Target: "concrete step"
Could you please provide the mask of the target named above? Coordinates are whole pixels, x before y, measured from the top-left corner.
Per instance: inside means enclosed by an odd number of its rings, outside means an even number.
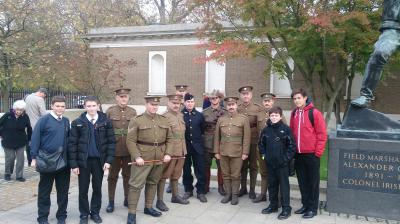
[[[297,177],[289,177],[290,188],[294,190],[299,190],[298,182]],[[321,180],[320,183],[320,193],[322,193],[326,194],[327,185],[327,181],[323,180]],[[217,180],[217,169],[211,169],[212,180]],[[261,176],[259,175],[257,175],[257,186],[261,186]],[[249,183],[249,178],[248,181]]]

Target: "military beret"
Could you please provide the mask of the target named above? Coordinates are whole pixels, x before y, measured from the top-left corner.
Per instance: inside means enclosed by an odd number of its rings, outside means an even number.
[[[260,96],[261,98],[266,99],[275,99],[276,97],[276,95],[272,93],[262,93]]]
[[[252,86],[246,85],[248,86],[243,86],[238,89],[238,92],[242,93],[243,92],[249,92],[253,90],[253,86]]]
[[[194,96],[192,94],[188,93],[186,93],[184,97],[184,101],[191,100],[195,99],[194,98]]]
[[[118,95],[129,94],[131,90],[132,89],[126,88],[119,88],[115,90],[114,91],[116,95]]]
[[[167,96],[169,99],[169,101],[176,101],[181,102],[182,98],[182,96],[180,95],[172,94]]]
[[[225,96],[224,101],[228,103],[230,102],[233,102],[238,103],[236,102],[240,99],[237,97],[233,97],[229,96],[231,97],[226,97]]]
[[[175,85],[176,90],[180,92],[182,92],[186,91],[188,86],[186,85]]]
[[[147,103],[151,103],[149,102],[156,103],[160,103],[160,99],[163,97],[160,96],[146,96],[144,97]]]

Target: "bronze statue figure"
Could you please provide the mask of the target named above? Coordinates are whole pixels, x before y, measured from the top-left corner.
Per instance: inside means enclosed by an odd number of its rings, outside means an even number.
[[[367,107],[374,98],[374,94],[373,93],[380,79],[382,73],[383,67],[388,61],[389,57],[397,50],[400,45],[400,0],[384,0],[384,7],[382,19],[383,20],[382,24],[380,28],[381,34],[378,40],[375,44],[375,48],[369,59],[368,63],[366,67],[362,85],[360,92],[360,97],[352,101],[351,104],[358,107]]]

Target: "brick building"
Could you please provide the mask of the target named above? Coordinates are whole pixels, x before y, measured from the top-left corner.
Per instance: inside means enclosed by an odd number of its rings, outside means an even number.
[[[128,86],[134,90],[131,92],[132,104],[137,105],[143,104],[143,96],[147,94],[165,95],[174,92],[174,84],[186,84],[190,86],[189,91],[200,99],[203,93],[218,89],[225,91],[226,95],[238,95],[237,89],[241,86],[247,84],[255,87],[254,100],[260,102],[259,93],[267,91],[277,94],[281,106],[288,111],[292,108],[290,97],[291,90],[288,81],[279,79],[278,75],[266,71],[269,61],[261,58],[249,58],[229,59],[222,65],[212,61],[204,63],[195,63],[195,59],[210,53],[205,49],[198,46],[203,43],[197,38],[196,33],[201,24],[172,24],[170,25],[158,25],[127,27],[117,27],[92,29],[86,37],[90,40],[90,47],[96,51],[102,51],[106,50],[121,60],[127,60],[133,58],[137,61],[137,65],[128,72],[126,81]],[[399,114],[400,106],[393,96],[400,96],[400,79],[395,77],[387,80],[388,86],[380,84],[376,92],[377,102],[372,105],[374,109],[390,114]],[[353,90],[353,97],[358,96],[362,78],[360,76],[354,79]],[[304,83],[301,77],[295,74],[295,87],[301,87]],[[234,28],[226,24],[224,29],[228,31]]]

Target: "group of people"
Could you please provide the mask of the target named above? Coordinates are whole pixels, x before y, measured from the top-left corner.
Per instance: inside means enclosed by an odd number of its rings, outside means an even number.
[[[84,103],[85,112],[71,122],[63,115],[65,111],[65,97],[55,95],[52,99],[50,113],[41,116],[33,126],[30,114],[24,113],[25,101],[16,101],[12,110],[4,115],[0,120],[0,132],[3,146],[7,151],[5,179],[9,179],[13,169],[15,154],[17,158],[17,179],[22,177],[18,158],[24,157],[23,152],[26,145],[30,146],[31,165],[35,167],[40,174],[38,194],[38,223],[47,224],[51,204],[50,195],[54,182],[56,186],[58,209],[56,215],[59,224],[65,223],[67,215],[68,193],[71,172],[78,175],[80,223],[88,223],[89,217],[96,223],[102,223],[100,215],[102,193],[101,188],[104,174],[108,172],[108,204],[105,212],[112,213],[115,208],[115,191],[120,171],[123,179],[124,198],[123,205],[128,208],[127,224],[136,223],[137,207],[141,191],[145,187],[144,213],[156,217],[169,210],[164,198],[165,191],[171,193],[171,203],[188,204],[196,188],[196,198],[203,203],[207,202],[206,194],[210,191],[211,168],[214,159],[217,166],[218,191],[223,197],[220,202],[238,205],[240,196],[247,194],[254,203],[267,201],[267,191],[270,205],[262,211],[263,215],[278,212],[278,208],[283,207],[278,219],[287,219],[291,214],[289,176],[290,164],[294,161],[302,199],[302,207],[294,213],[302,214],[304,218],[313,218],[317,213],[319,198],[319,162],[324,150],[327,138],[326,127],[322,115],[308,99],[307,94],[303,89],[294,91],[292,96],[296,109],[292,111],[289,127],[280,107],[275,106],[276,96],[271,93],[261,94],[262,106],[253,102],[253,86],[244,86],[239,89],[239,96],[225,96],[218,89],[206,94],[206,98],[210,106],[199,112],[196,108],[197,98],[190,94],[186,85],[177,85],[175,94],[168,95],[167,111],[162,114],[158,113],[161,96],[145,96],[145,112],[137,116],[136,110],[128,106],[130,89],[122,88],[115,90],[116,105],[111,107],[104,113],[99,110],[99,103],[96,97],[87,96]],[[261,191],[257,196],[255,189],[258,172],[261,176]],[[178,182],[182,175],[184,194],[179,194]],[[89,203],[88,190],[92,184],[92,195]],[[247,178],[250,172],[250,188],[247,190]],[[34,95],[44,98],[46,92]],[[156,197],[156,210],[152,203]],[[10,130],[19,135],[9,135]],[[13,141],[21,144],[9,145]],[[17,127],[9,122],[19,123]],[[195,186],[192,169],[196,178]],[[165,190],[167,179],[170,183]],[[18,137],[25,141],[14,140]]]

